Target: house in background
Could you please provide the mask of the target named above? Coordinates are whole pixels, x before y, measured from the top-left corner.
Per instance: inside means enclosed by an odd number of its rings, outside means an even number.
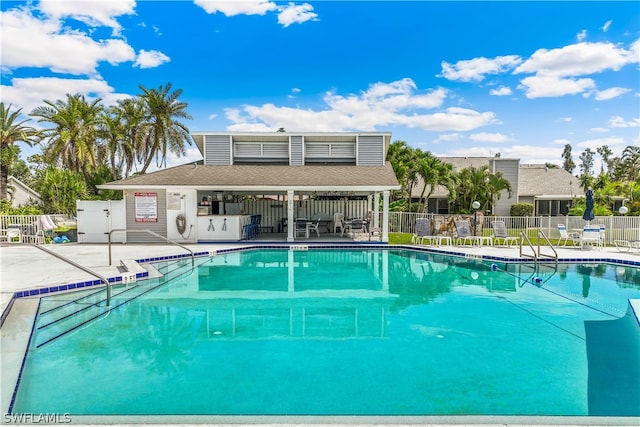
[[[10,175],[7,180],[8,190],[8,196],[11,201],[11,206],[15,208],[21,206],[30,204],[41,203],[41,198],[38,192],[32,189],[21,181]]]
[[[512,203],[528,203],[534,205],[534,215],[555,216],[567,215],[572,199],[584,197],[584,193],[580,187],[577,178],[560,167],[550,167],[539,164],[520,164],[520,160],[495,157],[438,157],[444,162],[452,165],[455,172],[471,167],[478,169],[486,165],[493,174],[499,172],[510,182],[512,189],[510,198],[507,191],[502,191],[500,198],[494,201],[489,214],[504,216],[509,216]],[[429,199],[427,213],[447,214],[451,211],[448,200],[448,190],[440,185]],[[417,201],[421,194],[424,182],[420,179],[412,191],[412,198]]]
[[[247,229],[253,221],[259,221],[259,228],[275,233],[283,233],[281,239],[291,242],[299,237],[292,226],[301,216],[311,220],[320,214],[325,222],[332,222],[334,213],[341,213],[348,217],[372,218],[371,226],[379,230],[382,242],[388,242],[388,218],[389,192],[400,188],[392,167],[385,159],[392,134],[385,132],[245,132],[195,132],[192,136],[203,157],[203,162],[174,167],[101,185],[98,188],[123,190],[128,241],[150,241],[154,239],[133,231],[150,230],[172,240],[194,242],[237,241],[247,237]],[[327,225],[325,232],[334,232],[333,226]],[[382,218],[378,215],[382,204]]]

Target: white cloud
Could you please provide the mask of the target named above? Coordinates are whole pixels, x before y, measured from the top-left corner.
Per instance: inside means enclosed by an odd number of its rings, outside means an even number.
[[[629,121],[625,121],[622,117],[618,116],[614,116],[609,119],[609,126],[612,128],[622,128],[639,127],[640,125],[640,118],[636,118]]]
[[[509,139],[508,137],[502,134],[498,133],[488,133],[484,132],[482,133],[470,134],[469,139],[476,142],[499,143],[503,143],[508,141]]]
[[[595,87],[595,83],[592,79],[586,78],[582,79],[560,78],[554,75],[539,75],[525,78],[521,80],[520,89],[524,90],[527,98],[555,97],[582,93]]]
[[[442,72],[438,77],[443,77],[449,80],[470,82],[468,81],[479,81],[483,80],[486,74],[499,74],[510,70],[522,62],[521,58],[515,54],[508,56],[502,56],[491,59],[483,57],[477,58],[470,60],[462,60],[454,64],[450,64],[444,60],[441,64],[442,68]]]
[[[194,3],[202,8],[208,13],[213,14],[219,12],[228,17],[239,15],[264,15],[268,12],[276,11],[278,8],[274,2],[267,0],[244,0],[240,1],[218,0],[195,0]]]
[[[604,90],[600,91],[596,91],[594,99],[599,101],[608,100],[615,98],[629,92],[630,89],[618,87],[613,87],[615,88],[611,88]]]
[[[609,129],[607,128],[593,128],[589,129],[589,132],[600,133],[605,133],[609,132]]]
[[[454,133],[450,134],[443,134],[439,135],[437,139],[433,142],[435,143],[445,142],[453,142],[458,141],[464,138],[463,134],[457,133]]]
[[[499,123],[493,112],[478,112],[473,110],[460,108],[449,108],[433,113],[428,113],[423,110],[440,108],[447,96],[447,90],[437,89],[427,93],[416,93],[417,89],[415,84],[410,78],[388,83],[377,83],[370,86],[368,90],[360,94],[339,95],[332,91],[323,96],[327,109],[317,110],[282,107],[269,103],[258,106],[247,105],[225,110],[226,118],[233,123],[227,130],[245,131],[258,130],[275,130],[281,127],[291,131],[331,131],[374,130],[398,125],[433,131],[470,131],[486,125]]]
[[[586,30],[582,30],[581,32],[576,35],[576,39],[580,42],[586,39],[588,34]]]
[[[496,96],[507,96],[512,94],[513,93],[511,89],[510,88],[505,86],[501,86],[501,87],[494,89],[490,90],[490,94]]]
[[[492,146],[458,147],[454,149],[443,152],[433,153],[437,156],[444,157],[493,157],[499,152],[502,158],[514,158],[521,159],[521,163],[526,164],[543,164],[548,163],[557,164],[561,161],[563,148],[553,146],[547,147],[541,147],[533,145],[523,145],[501,146]]]
[[[607,32],[609,29],[613,21],[611,20],[609,20],[603,25],[602,30],[603,32]]]
[[[147,51],[143,49],[139,53],[135,63],[134,64],[135,67],[146,68],[153,68],[170,61],[170,58],[161,52],[153,50],[151,51]]]
[[[539,49],[527,60],[516,68],[513,74],[526,73],[535,73],[541,75],[548,75],[560,77],[571,76],[579,76],[598,73],[608,70],[617,71],[625,65],[639,61],[633,57],[632,52],[619,47],[611,43],[588,43],[584,42],[555,49]]]
[[[610,137],[606,138],[600,138],[582,141],[577,143],[575,146],[579,148],[584,149],[590,148],[594,151],[598,148],[602,146],[606,145],[614,151],[615,155],[620,155],[625,146],[625,139],[621,137]]]
[[[2,28],[2,47],[0,58],[4,70],[25,67],[48,68],[55,72],[77,75],[91,75],[96,73],[96,69],[99,62],[106,61],[113,65],[134,60],[135,52],[125,41],[118,39],[109,39],[97,42],[85,34],[62,26],[61,21],[49,19],[38,20],[28,9],[13,9],[0,13],[0,21]]]
[[[2,98],[5,103],[12,104],[18,108],[23,108],[23,112],[27,114],[37,107],[44,105],[44,100],[54,102],[60,99],[65,100],[67,94],[79,94],[84,95],[89,99],[102,98],[105,105],[115,105],[118,100],[130,97],[130,95],[114,93],[114,89],[103,80],[98,78],[80,79],[48,78],[13,78],[10,86],[1,86]]]
[[[50,17],[56,19],[67,17],[71,17],[93,27],[105,26],[113,29],[114,34],[119,34],[122,26],[113,18],[123,15],[135,14],[135,0],[84,0],[80,1],[74,0],[40,0],[37,8]]]
[[[305,3],[301,5],[295,5],[294,3],[290,3],[286,6],[279,8],[278,23],[282,24],[285,28],[292,24],[305,22],[316,19],[318,15],[312,11],[314,10],[312,5]]]

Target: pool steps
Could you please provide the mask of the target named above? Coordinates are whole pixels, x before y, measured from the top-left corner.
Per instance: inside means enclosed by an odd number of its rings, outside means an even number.
[[[123,281],[112,285],[111,307],[106,306],[106,294],[103,289],[99,290],[87,290],[64,294],[67,298],[54,299],[43,302],[40,307],[35,327],[35,347],[39,348],[52,342],[82,327],[107,315],[112,310],[131,301],[148,292],[192,270],[190,262],[183,260],[174,260],[156,264],[155,273],[150,274],[151,278],[141,282],[135,282],[135,271],[131,273],[134,281],[125,281],[124,277],[129,275],[123,274]],[[148,266],[143,267],[136,263],[137,267],[130,263],[124,263],[133,269],[147,271]],[[73,295],[73,299],[68,298]]]

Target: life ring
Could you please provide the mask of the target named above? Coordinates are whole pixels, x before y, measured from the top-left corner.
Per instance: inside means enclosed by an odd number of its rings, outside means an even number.
[[[184,215],[183,214],[179,214],[176,218],[176,225],[178,232],[182,235],[186,230],[186,219]]]

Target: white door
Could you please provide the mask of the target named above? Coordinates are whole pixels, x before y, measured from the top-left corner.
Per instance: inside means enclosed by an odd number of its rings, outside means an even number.
[[[78,243],[104,243],[108,242],[108,233],[115,229],[125,229],[125,223],[124,200],[110,201],[86,201],[78,200],[76,204],[77,210],[77,219]],[[126,233],[122,232],[113,232],[111,236],[111,242],[125,243]]]

